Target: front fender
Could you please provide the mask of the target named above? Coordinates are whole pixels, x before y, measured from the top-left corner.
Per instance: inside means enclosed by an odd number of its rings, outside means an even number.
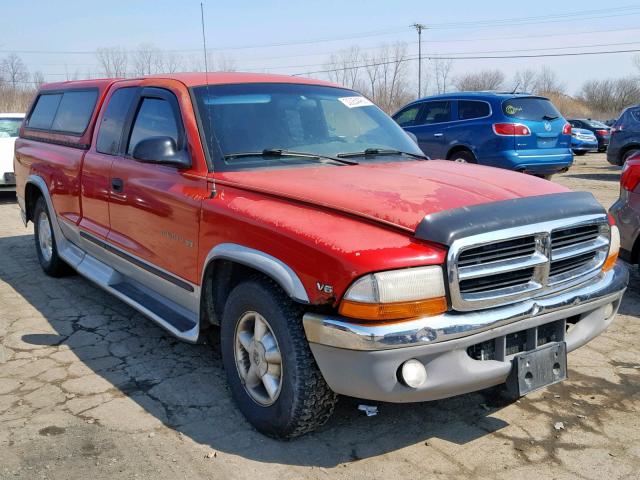
[[[286,264],[277,258],[264,252],[245,246],[233,243],[222,243],[211,249],[206,257],[203,275],[211,261],[218,259],[223,259],[233,261],[252,268],[263,273],[276,281],[291,298],[299,302],[306,303],[310,303],[307,293],[301,281],[295,272]],[[204,277],[200,283],[204,285]]]

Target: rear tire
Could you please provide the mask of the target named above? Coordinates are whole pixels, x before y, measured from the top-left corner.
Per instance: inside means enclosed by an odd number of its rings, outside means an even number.
[[[36,202],[33,213],[34,231],[35,243],[37,256],[42,269],[47,275],[54,277],[64,276],[73,273],[71,269],[59,256],[50,216],[45,200],[41,195]]]
[[[325,423],[331,415],[338,397],[327,385],[315,362],[302,326],[302,309],[290,300],[278,286],[269,280],[258,277],[241,283],[233,289],[226,303],[221,324],[221,346],[222,358],[233,397],[242,413],[257,430],[266,435],[278,438],[293,438],[312,431]]]
[[[471,151],[467,150],[459,150],[449,155],[449,160],[458,163],[470,163],[474,164],[478,162],[475,157]]]
[[[582,156],[586,154],[588,152],[584,151],[573,151],[574,155],[578,156]]]

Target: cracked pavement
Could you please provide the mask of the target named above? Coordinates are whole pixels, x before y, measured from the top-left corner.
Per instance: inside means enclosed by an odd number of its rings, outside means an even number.
[[[0,200],[0,478],[30,479],[143,478],[163,479],[260,478],[266,479],[335,478],[474,478],[637,479],[640,468],[640,313],[639,275],[634,273],[617,318],[609,331],[569,356],[569,380],[514,402],[504,398],[499,388],[436,402],[404,405],[378,404],[380,414],[369,418],[357,410],[358,400],[342,397],[331,421],[317,432],[290,442],[273,441],[255,432],[236,409],[228,391],[214,332],[208,344],[190,345],[178,341],[133,310],[78,275],[59,279],[49,278],[40,271],[33,244],[32,225],[24,229],[15,200],[6,194]],[[592,191],[607,208],[617,198],[620,169],[608,165],[603,154],[578,157],[572,170],[554,180],[573,188]],[[560,421],[564,428],[553,428]]]

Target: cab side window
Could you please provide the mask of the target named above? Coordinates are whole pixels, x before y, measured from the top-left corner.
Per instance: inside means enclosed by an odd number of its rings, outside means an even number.
[[[136,145],[142,140],[152,137],[169,137],[173,139],[180,148],[179,137],[178,123],[171,105],[167,100],[159,98],[143,98],[142,102],[138,111],[132,128],[127,150],[127,154],[131,155]]]
[[[420,105],[414,105],[400,112],[395,116],[394,115],[394,120],[402,127],[412,126],[415,125],[417,120],[420,109]]]
[[[116,155],[120,154],[121,141],[123,134],[123,130],[127,115],[131,107],[132,102],[136,94],[136,87],[125,87],[117,90],[111,95],[100,125],[96,145],[96,150],[101,153],[112,155]]]
[[[423,108],[424,110],[422,124],[436,124],[451,121],[451,103],[447,101],[435,101],[424,103]]]

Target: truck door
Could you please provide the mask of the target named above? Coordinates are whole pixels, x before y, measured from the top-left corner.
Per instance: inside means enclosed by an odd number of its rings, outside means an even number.
[[[98,120],[96,140],[93,147],[86,153],[82,168],[81,186],[82,214],[80,225],[81,229],[103,239],[107,237],[110,228],[109,207],[109,199],[111,184],[111,168],[113,161],[121,155],[121,145],[124,125],[139,90],[137,87],[124,87],[115,90],[106,98],[104,112]]]
[[[156,268],[155,274],[163,275],[162,270],[194,284],[199,284],[197,260],[200,213],[203,194],[207,187],[205,178],[190,174],[188,170],[148,160],[137,160],[133,155],[135,147],[140,141],[154,137],[171,137],[179,151],[187,151],[187,141],[179,105],[175,95],[167,89],[146,87],[140,91],[126,137],[124,155],[115,159],[111,167],[109,212],[110,222],[109,243],[127,252],[144,263],[147,270]]]

